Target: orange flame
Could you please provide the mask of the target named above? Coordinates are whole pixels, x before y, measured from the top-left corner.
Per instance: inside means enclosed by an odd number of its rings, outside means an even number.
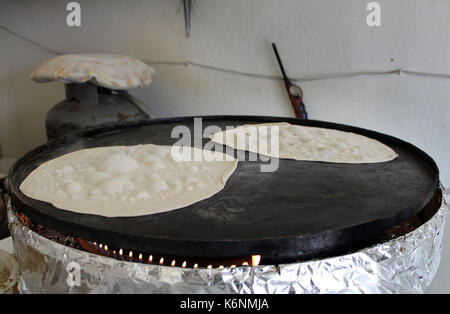
[[[257,266],[259,265],[261,260],[261,256],[259,255],[253,255],[252,258],[252,266]]]

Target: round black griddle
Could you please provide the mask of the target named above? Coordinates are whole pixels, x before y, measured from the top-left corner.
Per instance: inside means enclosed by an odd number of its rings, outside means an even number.
[[[210,198],[181,209],[159,214],[128,218],[106,218],[102,216],[79,214],[59,209],[47,203],[27,198],[19,189],[20,184],[33,170],[46,161],[79,149],[101,146],[149,144],[173,145],[179,138],[171,138],[172,129],[179,125],[186,125],[194,135],[194,117],[161,119],[140,123],[126,124],[74,134],[48,143],[28,153],[13,166],[9,175],[11,201],[16,210],[28,216],[32,221],[67,235],[107,244],[112,247],[171,256],[227,258],[260,254],[264,263],[277,263],[336,255],[360,249],[367,245],[387,239],[386,230],[399,224],[418,212],[429,202],[438,186],[438,169],[433,160],[425,153],[411,144],[390,136],[359,128],[327,122],[286,118],[247,116],[202,116],[203,129],[213,124],[224,130],[228,126],[284,121],[293,124],[329,128],[361,134],[379,140],[394,149],[399,157],[390,162],[371,164],[341,164],[280,159],[278,170],[272,173],[259,171],[262,161],[241,161],[223,190]],[[203,144],[210,141],[205,137]]]

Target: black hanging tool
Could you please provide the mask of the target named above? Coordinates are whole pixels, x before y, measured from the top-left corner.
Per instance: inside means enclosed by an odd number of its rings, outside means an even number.
[[[276,47],[275,43],[272,43],[272,46],[279,65],[282,73],[285,85],[287,91],[292,105],[295,113],[296,117],[302,119],[309,119],[302,99],[303,97],[303,91],[299,86],[292,83],[287,76],[282,63]]]
[[[192,5],[191,0],[184,0],[184,8],[185,26],[185,30],[186,38],[189,38],[190,36],[191,17],[191,9]]]

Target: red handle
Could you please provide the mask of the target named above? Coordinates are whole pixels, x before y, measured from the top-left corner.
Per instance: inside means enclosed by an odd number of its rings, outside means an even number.
[[[285,82],[285,86],[287,90],[291,103],[295,113],[296,117],[302,119],[307,119],[307,115],[304,104],[302,100],[303,96],[303,92],[301,88],[300,87],[289,82]]]

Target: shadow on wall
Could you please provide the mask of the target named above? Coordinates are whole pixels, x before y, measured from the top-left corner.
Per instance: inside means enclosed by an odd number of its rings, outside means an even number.
[[[38,145],[46,142],[45,129],[45,116],[50,107],[63,98],[64,90],[61,83],[47,84],[39,84],[35,83],[29,79],[29,74],[34,66],[11,66],[10,63],[7,73],[1,73],[3,78],[0,81],[0,99],[2,100],[0,104],[0,144],[5,157],[17,158]]]

